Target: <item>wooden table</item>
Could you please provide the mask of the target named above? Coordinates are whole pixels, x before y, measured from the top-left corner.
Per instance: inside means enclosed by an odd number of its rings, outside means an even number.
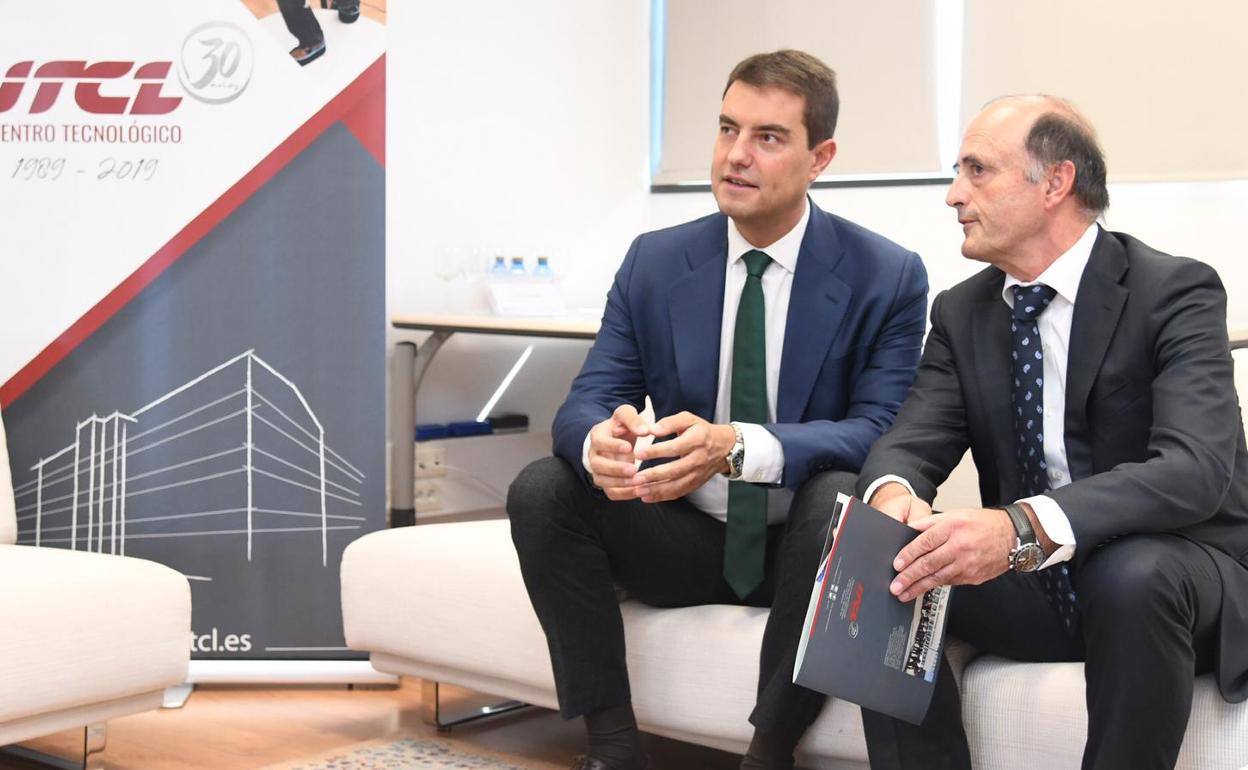
[[[392,398],[391,421],[392,457],[391,470],[391,526],[404,526],[415,522],[415,509],[413,496],[415,455],[414,450],[415,403],[419,386],[430,363],[442,345],[455,333],[590,340],[595,339],[599,326],[598,319],[579,318],[505,317],[485,315],[399,314],[391,317],[392,326],[398,329],[433,332],[418,346],[411,342],[398,342],[395,347],[392,365]]]
[[[593,340],[599,329],[598,319],[503,317],[486,315],[398,314],[391,317],[391,324],[397,329],[428,331],[433,333],[418,346],[410,341],[397,343],[394,350],[391,421],[392,453],[391,478],[391,526],[400,526],[415,522],[413,491],[414,477],[414,435],[416,395],[426,370],[442,344],[455,333]],[[1231,349],[1248,349],[1248,328],[1229,330]]]

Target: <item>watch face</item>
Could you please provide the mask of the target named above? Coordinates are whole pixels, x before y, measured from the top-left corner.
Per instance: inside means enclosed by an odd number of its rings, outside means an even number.
[[[1044,560],[1043,550],[1038,544],[1032,543],[1021,546],[1012,556],[1011,565],[1014,570],[1020,572],[1032,572],[1038,569]]]

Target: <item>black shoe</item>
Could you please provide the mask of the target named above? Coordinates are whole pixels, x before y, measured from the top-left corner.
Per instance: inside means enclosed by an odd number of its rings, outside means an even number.
[[[351,24],[358,20],[360,13],[359,1],[340,0],[336,5],[339,21],[346,24]]]
[[[587,755],[579,755],[575,760],[570,770],[615,770],[601,760]],[[648,755],[646,756],[644,766],[645,770],[654,770],[654,764]]]
[[[326,45],[324,41],[306,46],[298,46],[290,51],[291,57],[301,66],[305,66],[325,53],[326,49]]]

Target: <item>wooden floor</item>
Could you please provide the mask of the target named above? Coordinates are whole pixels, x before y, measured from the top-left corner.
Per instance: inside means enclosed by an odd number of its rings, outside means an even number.
[[[102,756],[106,770],[253,770],[272,764],[313,757],[368,740],[390,736],[436,737],[436,731],[420,722],[420,680],[404,679],[399,688],[349,690],[343,687],[290,687],[276,688],[200,686],[182,709],[157,710],[108,722],[108,745]],[[446,738],[461,750],[501,756],[506,762],[535,770],[565,770],[584,746],[580,721],[565,722],[554,713],[538,709],[528,709],[455,728]],[[659,769],[702,770],[736,770],[739,756],[647,735],[645,744]],[[82,730],[63,732],[22,745],[66,756],[81,748]],[[470,707],[485,702],[480,695],[444,687],[444,708]],[[0,754],[0,770],[29,770],[38,766]]]

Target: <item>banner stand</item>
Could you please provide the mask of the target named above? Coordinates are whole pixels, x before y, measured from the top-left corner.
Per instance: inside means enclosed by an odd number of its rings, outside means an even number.
[[[338,565],[350,541],[386,527],[385,472],[385,6],[369,5],[358,19],[343,19],[333,9],[305,8],[304,21],[321,28],[328,52],[311,63],[291,57],[301,29],[268,3],[216,0],[183,3],[137,0],[122,15],[108,4],[82,4],[71,25],[39,4],[21,4],[14,22],[0,27],[0,179],[7,211],[0,252],[24,255],[6,267],[4,301],[0,303],[0,391],[18,512],[18,544],[147,559],[177,570],[191,582],[191,659],[187,683],[166,693],[169,705],[181,704],[197,684],[397,684],[344,644]]]
[[[248,661],[244,660],[191,660],[189,667],[187,682],[183,685],[166,689],[162,708],[182,708],[198,684],[251,685],[266,684],[279,685],[304,684],[327,685],[399,686],[400,676],[378,672],[368,661],[292,660],[273,661],[269,660]]]
[[[366,660],[191,660],[187,684],[374,684],[398,684],[399,676],[379,672]]]

